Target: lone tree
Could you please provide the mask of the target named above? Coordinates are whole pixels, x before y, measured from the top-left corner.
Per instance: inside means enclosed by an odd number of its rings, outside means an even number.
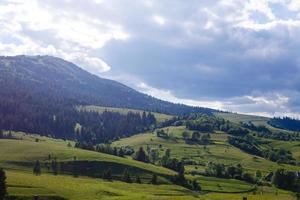
[[[136,153],[135,160],[143,162],[149,162],[149,160],[148,156],[147,156],[145,151],[144,151],[143,147],[140,147],[138,152]]]
[[[4,199],[4,197],[5,197],[7,193],[6,178],[5,171],[2,169],[0,169],[0,200]]]
[[[182,134],[183,139],[185,140],[189,139],[189,133],[186,131],[185,130]]]
[[[40,175],[41,175],[41,168],[39,160],[37,160],[34,166],[33,170],[33,174],[37,176]]]
[[[136,177],[136,183],[141,184],[142,183],[140,178],[138,174]]]
[[[57,175],[58,174],[58,170],[57,159],[56,158],[52,160],[51,165],[52,170],[54,175]]]
[[[192,138],[191,137],[192,141],[196,141],[195,142],[199,141],[200,137],[200,133],[196,131],[194,133],[193,131]]]
[[[153,174],[151,180],[151,184],[157,185],[155,184],[157,184],[157,175],[155,174]]]
[[[199,183],[198,184],[197,180],[194,179],[192,182],[193,190],[196,191],[201,191],[201,187]]]
[[[125,169],[124,172],[123,177],[123,181],[128,183],[132,183],[132,180],[129,173],[127,169]]]

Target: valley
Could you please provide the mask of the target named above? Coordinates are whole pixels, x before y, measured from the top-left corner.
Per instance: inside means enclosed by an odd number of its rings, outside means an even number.
[[[14,57],[0,57],[0,97],[0,185],[4,183],[7,193],[4,200],[27,200],[36,198],[44,200],[89,199],[119,200],[160,199],[238,200],[246,198],[250,200],[298,200],[300,189],[300,134],[298,130],[298,120],[287,118],[272,118],[219,111],[207,108],[190,106],[163,101],[136,91],[115,81],[99,78],[84,71],[75,65],[61,59],[49,56],[18,56]],[[46,73],[47,77],[41,76]]]

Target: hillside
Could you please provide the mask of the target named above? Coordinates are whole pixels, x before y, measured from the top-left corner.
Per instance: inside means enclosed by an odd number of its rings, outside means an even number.
[[[9,139],[1,139],[0,142],[0,165],[6,169],[7,175],[8,191],[11,196],[18,197],[24,199],[32,199],[33,195],[38,195],[42,199],[60,200],[65,199],[115,199],[119,200],[140,199],[162,199],[166,200],[170,199],[185,199],[192,200],[197,199],[201,200],[208,199],[214,200],[229,199],[241,199],[244,195],[254,200],[262,199],[273,199],[294,200],[295,198],[292,193],[282,190],[276,190],[270,187],[264,187],[259,189],[255,195],[252,191],[254,187],[250,184],[242,181],[202,176],[197,176],[203,189],[202,193],[196,193],[179,186],[171,184],[164,177],[172,176],[174,172],[164,168],[144,163],[105,154],[73,148],[68,145],[69,141],[48,138],[35,135],[20,133],[13,133],[14,136],[23,140]],[[97,162],[97,167],[99,171],[103,172],[109,167],[118,169],[113,174],[122,173],[125,168],[130,170],[132,176],[136,176],[138,171],[143,183],[144,184],[127,183],[120,181],[107,181],[98,178],[97,173],[93,172],[93,177],[84,172],[93,165],[89,165],[87,169],[81,171],[78,178],[67,172],[62,173],[60,170],[56,176],[42,164],[42,173],[39,177],[32,174],[32,169],[34,162],[38,159],[43,163],[49,162],[48,157],[49,153],[53,158],[55,157],[59,163],[73,161],[75,155],[78,162],[87,161],[91,164]],[[160,185],[155,185],[147,184],[152,173],[159,174]],[[260,189],[265,193],[259,194]],[[146,138],[145,142],[149,142]]]
[[[75,65],[59,58],[48,56],[25,56],[3,57],[0,57],[0,81],[1,95],[4,95],[6,100],[16,100],[22,96],[23,102],[13,102],[16,104],[24,103],[28,104],[44,102],[55,103],[62,103],[76,105],[96,105],[114,107],[129,108],[145,110],[171,114],[178,114],[194,112],[204,112],[208,113],[212,111],[211,109],[202,108],[183,105],[175,104],[157,99],[141,93],[118,82],[98,77],[87,72]]]

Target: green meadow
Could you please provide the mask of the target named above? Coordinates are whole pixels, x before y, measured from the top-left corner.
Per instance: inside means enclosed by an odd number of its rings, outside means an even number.
[[[198,165],[191,165],[187,166],[187,171],[195,171],[204,172],[205,164],[209,162],[222,163],[226,165],[234,165],[240,163],[248,172],[255,173],[258,169],[264,173],[266,173],[281,168],[292,170],[300,171],[300,167],[291,165],[275,163],[261,157],[251,155],[229,144],[227,140],[228,135],[222,132],[210,133],[214,144],[208,145],[188,144],[182,139],[181,134],[184,131],[190,132],[182,126],[176,127],[175,126],[164,128],[171,137],[167,139],[157,137],[155,133],[145,133],[122,139],[113,143],[113,145],[121,147],[127,145],[132,146],[135,150],[142,146],[145,148],[148,146],[160,149],[161,155],[163,154],[166,149],[170,149],[172,157],[180,159],[187,159],[196,162]],[[300,142],[296,142],[299,146]]]
[[[188,175],[192,171],[203,172],[205,163],[210,161],[217,162],[223,162],[228,165],[240,163],[248,170],[254,173],[257,168],[265,172],[281,167],[292,169],[299,167],[287,165],[280,165],[258,157],[254,157],[234,147],[230,146],[227,142],[228,135],[220,132],[211,134],[213,142],[213,144],[207,146],[186,144],[180,135],[186,128],[181,126],[178,127],[168,127],[164,128],[172,137],[168,140],[157,137],[154,133],[145,133],[122,139],[113,143],[112,145],[119,146],[125,146],[129,145],[137,149],[141,146],[146,147],[148,145],[154,148],[159,148],[162,155],[166,149],[171,149],[171,153],[172,157],[190,159],[198,163],[197,165],[186,165],[187,178],[198,180],[202,188],[200,193],[194,192],[182,187],[170,183],[169,178],[176,173],[165,168],[150,164],[135,161],[129,157],[123,158],[101,153],[74,148],[74,142],[33,135],[28,135],[20,132],[12,134],[19,139],[4,139],[0,140],[0,166],[6,170],[7,176],[8,191],[11,196],[21,199],[32,199],[36,194],[42,199],[56,200],[63,199],[105,199],[114,200],[163,199],[176,199],[196,199],[221,200],[242,199],[246,197],[251,200],[269,199],[288,200],[297,200],[296,196],[291,192],[280,190],[270,186],[258,187],[243,181],[231,179],[224,179],[199,175]],[[48,155],[56,158],[58,162],[72,162],[76,156],[76,162],[86,162],[90,165],[89,169],[84,169],[80,172],[78,177],[74,177],[71,173],[66,172],[55,175],[43,165],[48,162]],[[127,183],[120,181],[105,181],[99,178],[100,172],[111,168],[116,176],[122,176],[123,170],[128,168],[133,177],[137,174],[141,177],[143,184]],[[32,168],[33,164],[36,160],[40,160],[42,164],[42,176],[36,176],[32,174]],[[155,173],[159,175],[159,185],[153,185],[149,184],[150,176]],[[86,172],[90,170],[90,174]]]

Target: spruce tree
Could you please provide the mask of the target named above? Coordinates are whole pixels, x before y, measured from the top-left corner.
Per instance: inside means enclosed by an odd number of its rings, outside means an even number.
[[[151,180],[151,184],[157,185],[155,184],[157,184],[157,175],[155,174],[153,174]]]
[[[195,191],[201,191],[201,187],[199,183],[194,179],[192,183],[193,189]]]
[[[135,160],[137,160],[143,162],[149,162],[149,160],[148,156],[147,156],[145,151],[144,151],[143,147],[140,147],[139,151],[136,153]]]
[[[132,183],[132,181],[129,173],[127,169],[125,169],[124,172],[123,177],[123,181],[128,183]]]
[[[136,177],[136,183],[141,184],[142,183],[140,178],[138,174]]]
[[[33,170],[33,174],[39,176],[37,175],[41,175],[41,168],[39,160],[37,160],[34,166]]]

